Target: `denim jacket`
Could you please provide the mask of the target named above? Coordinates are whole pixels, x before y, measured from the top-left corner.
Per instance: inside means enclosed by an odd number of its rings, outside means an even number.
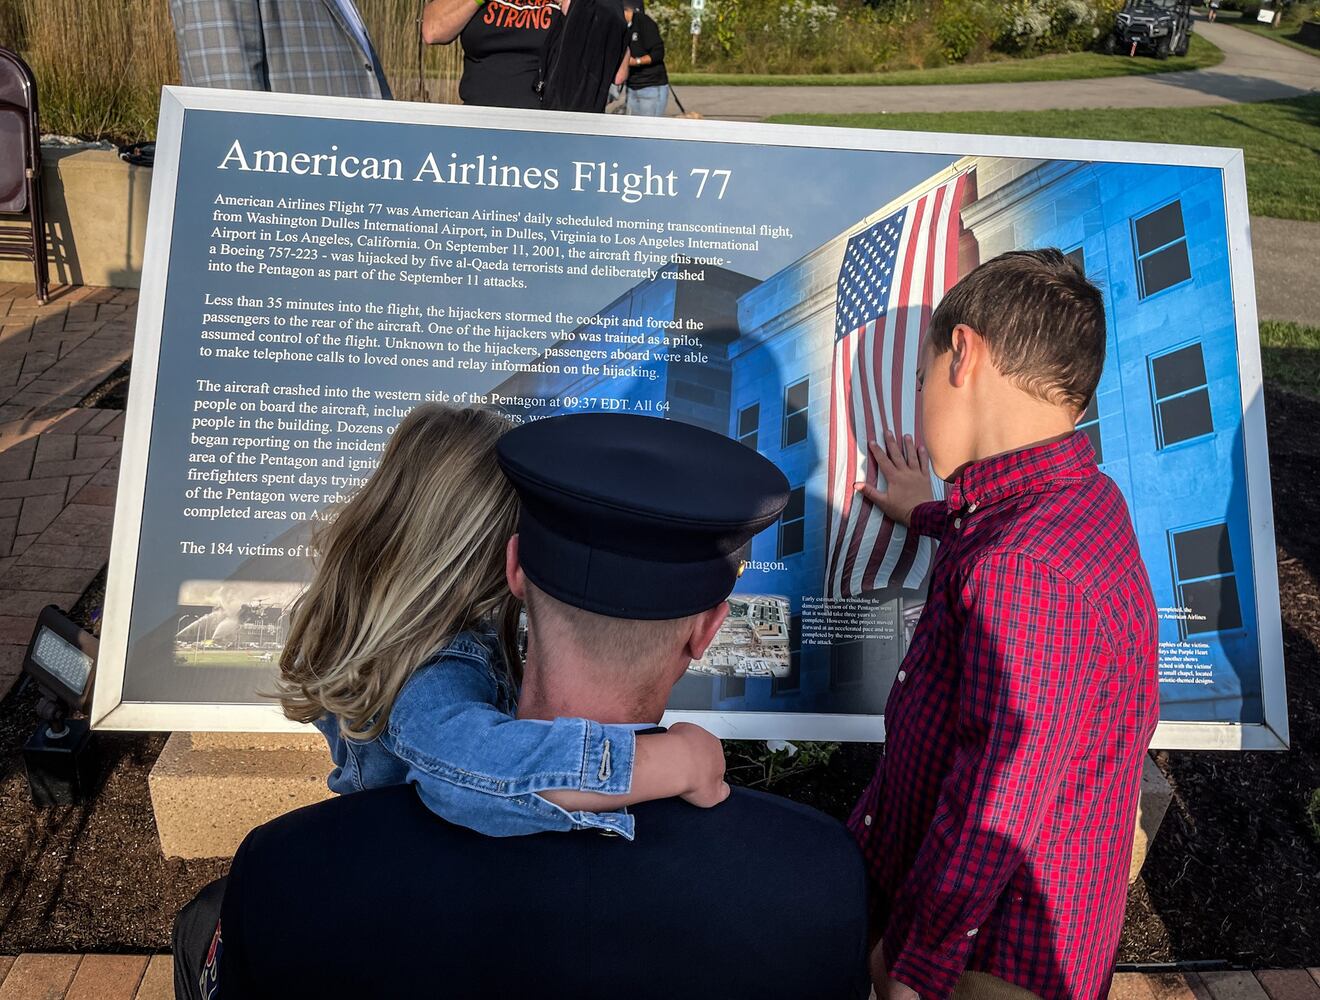
[[[566,717],[549,722],[513,719],[517,696],[500,666],[494,634],[471,631],[463,633],[413,673],[402,689],[381,734],[367,743],[346,738],[339,732],[337,719],[327,716],[315,723],[328,741],[335,766],[327,781],[332,792],[341,793],[411,782],[429,809],[446,820],[491,836],[513,836],[548,831],[597,828],[632,839],[634,818],[626,812],[569,812],[537,794],[545,790],[564,789],[623,795],[631,789],[635,749],[635,728]]]

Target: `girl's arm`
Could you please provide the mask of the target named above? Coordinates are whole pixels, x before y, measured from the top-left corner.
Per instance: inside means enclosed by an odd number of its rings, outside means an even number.
[[[632,785],[629,792],[619,796],[580,791],[545,791],[541,796],[569,811],[604,811],[662,798],[681,797],[693,805],[709,807],[719,804],[729,795],[729,787],[724,779],[725,763],[721,742],[701,727],[687,723],[677,723],[663,733],[636,735]]]
[[[430,809],[446,819],[491,835],[513,835],[596,826],[631,836],[632,816],[610,812],[599,816],[590,810],[613,810],[633,801],[682,793],[698,804],[713,805],[725,796],[718,741],[693,726],[674,733],[638,736],[632,727],[599,724],[585,719],[515,720],[495,706],[503,702],[486,660],[476,648],[452,649],[440,660],[420,669],[408,682],[393,709],[381,745],[406,765],[408,777]],[[588,793],[593,799],[554,801],[554,795]],[[641,751],[640,784],[637,772],[639,746]]]

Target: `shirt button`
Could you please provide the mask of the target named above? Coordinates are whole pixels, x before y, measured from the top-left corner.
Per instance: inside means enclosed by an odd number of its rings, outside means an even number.
[[[975,937],[979,933],[979,928],[973,928],[968,931],[966,936],[969,938]]]
[[[901,683],[905,682],[907,676],[906,671],[900,670],[897,675],[897,680]]]
[[[866,814],[863,821],[865,826],[870,827],[873,821],[873,817],[869,814]]]
[[[960,529],[962,521],[960,517],[954,520],[953,524],[955,529]]]
[[[967,510],[968,514],[975,512],[978,507],[977,503],[973,502],[968,505]]]

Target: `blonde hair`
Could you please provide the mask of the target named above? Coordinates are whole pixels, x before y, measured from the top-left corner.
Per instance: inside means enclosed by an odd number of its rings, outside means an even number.
[[[461,632],[487,621],[495,627],[508,668],[518,678],[516,637],[521,606],[508,591],[504,570],[506,541],[516,530],[517,496],[496,463],[496,441],[512,425],[491,410],[424,404],[413,409],[397,427],[374,474],[313,539],[318,564],[312,583],[296,604],[281,659],[277,693],[286,718],[305,723],[333,714],[344,736],[366,741],[382,733],[398,694],[415,669]]]

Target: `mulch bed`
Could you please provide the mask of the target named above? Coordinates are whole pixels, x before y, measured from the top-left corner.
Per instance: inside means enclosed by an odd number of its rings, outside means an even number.
[[[1159,752],[1157,759],[1173,784],[1176,798],[1130,897],[1120,963],[1220,961],[1254,967],[1320,965],[1320,841],[1310,827],[1305,805],[1320,780],[1320,531],[1320,403],[1282,392],[1270,392],[1268,413],[1293,747],[1288,753]],[[172,915],[198,888],[227,869],[227,861],[166,861],[159,850],[146,776],[164,744],[164,735],[99,734],[103,782],[93,803],[37,811],[28,798],[20,746],[36,725],[34,692],[19,687],[0,703],[0,954],[27,951],[135,951],[167,948]],[[871,744],[842,745],[825,770],[817,769],[774,783],[773,790],[843,818],[870,776],[877,750]],[[91,625],[99,614],[105,585],[102,578],[85,594],[74,615]]]

